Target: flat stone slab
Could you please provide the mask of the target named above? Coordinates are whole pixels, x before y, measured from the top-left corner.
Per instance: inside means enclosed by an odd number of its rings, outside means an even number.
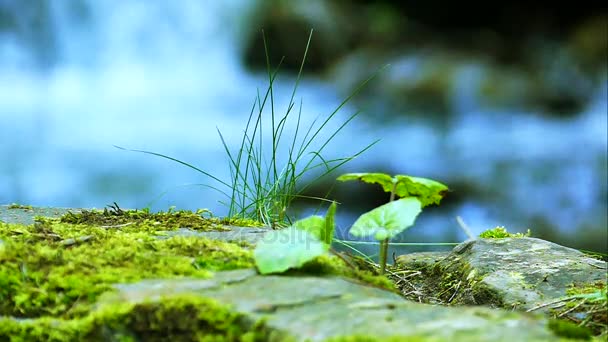
[[[292,276],[261,276],[253,269],[218,272],[214,278],[203,280],[148,280],[133,284],[115,285],[119,291],[116,295],[106,298],[107,303],[118,302],[142,303],[159,300],[165,296],[187,293],[192,293],[229,304],[237,311],[254,320],[263,319],[269,327],[286,334],[298,341],[323,341],[327,339],[357,335],[372,337],[378,340],[391,337],[400,340],[418,338],[423,341],[558,341],[548,328],[545,320],[537,315],[519,313],[480,307],[447,307],[426,305],[403,300],[398,294],[377,288],[356,283],[340,277]]]
[[[174,231],[165,232],[165,236],[159,236],[159,238],[167,238],[175,236],[190,237],[202,237],[229,242],[245,242],[254,245],[258,243],[271,228],[267,227],[241,227],[228,225],[223,227],[229,229],[225,231],[198,231],[187,228],[180,228]]]
[[[30,225],[34,223],[34,218],[37,216],[41,216],[51,218],[58,218],[69,212],[78,213],[82,211],[82,209],[70,208],[46,207],[19,206],[13,205],[0,205],[0,222],[16,224]]]

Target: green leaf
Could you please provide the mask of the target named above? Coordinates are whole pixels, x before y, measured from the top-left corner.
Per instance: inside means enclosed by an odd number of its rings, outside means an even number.
[[[393,191],[393,184],[396,183],[395,194],[401,198],[412,197],[417,197],[421,200],[422,207],[432,204],[439,204],[444,195],[449,190],[447,186],[439,182],[430,179],[405,175],[397,175],[393,177],[383,173],[350,173],[339,176],[337,180],[342,181],[357,180],[372,184],[380,184],[385,192],[389,193]]]
[[[319,216],[318,215],[312,216],[296,221],[291,225],[299,229],[307,231],[326,244],[328,249],[332,242],[335,226],[336,203],[332,202],[327,212],[325,217]]]
[[[277,273],[283,272],[291,268],[296,268],[300,267],[309,261],[327,252],[326,245],[309,232],[292,226],[287,228],[268,232],[262,240],[257,245],[254,251],[254,259],[259,272],[262,274]]]
[[[336,179],[339,181],[346,181],[355,180],[362,181],[366,183],[375,184],[380,184],[385,192],[391,193],[393,186],[393,178],[387,174],[381,173],[349,173],[341,175]]]
[[[330,246],[332,242],[335,228],[335,215],[337,206],[335,201],[333,201],[329,208],[326,214],[325,219],[325,223],[324,228],[321,239],[326,245]]]
[[[392,238],[414,224],[417,216],[422,211],[421,203],[416,197],[408,197],[390,202],[374,209],[360,216],[350,229],[351,234],[358,237],[371,236],[381,241],[387,238]]]
[[[440,182],[425,178],[402,175],[396,175],[395,178],[397,183],[396,190],[396,195],[403,198],[413,196],[419,198],[423,208],[424,207],[431,204],[439,204],[441,200],[448,191],[448,187]]]
[[[324,217],[316,215],[314,216],[310,216],[306,218],[297,221],[292,224],[292,226],[298,229],[309,232],[319,240],[323,240],[323,233],[325,229],[325,225],[326,221]]]

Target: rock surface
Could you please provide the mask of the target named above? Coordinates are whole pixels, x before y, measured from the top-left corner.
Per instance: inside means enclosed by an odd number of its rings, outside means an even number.
[[[534,316],[485,308],[451,308],[427,305],[405,301],[399,295],[373,287],[355,283],[339,277],[291,276],[260,276],[252,269],[241,270],[220,272],[214,278],[207,280],[153,280],[132,284],[117,285],[119,292],[116,296],[105,300],[138,303],[158,299],[163,296],[184,293],[192,293],[228,304],[255,321],[263,318],[269,327],[285,333],[300,341],[322,341],[334,337],[360,335],[381,339],[391,337],[457,341],[532,341],[546,341],[557,340],[546,327],[544,320]]]
[[[198,231],[187,228],[183,228],[173,231],[168,231],[165,236],[159,237],[161,239],[175,236],[194,237],[203,237],[230,242],[238,242],[240,241],[249,243],[253,245],[263,238],[264,234],[269,229],[265,228],[243,227],[231,226],[225,226],[226,230],[220,231]],[[76,208],[34,207],[24,206],[11,208],[11,205],[0,205],[0,222],[26,225],[33,224],[35,216],[41,216],[49,218],[58,218],[69,212],[75,213],[79,213],[83,210]]]
[[[228,242],[245,242],[254,245],[263,238],[265,233],[269,232],[268,228],[239,227],[237,226],[225,226],[224,227],[230,229],[225,231],[219,231],[201,232],[186,228],[181,228],[175,231],[167,232],[166,237],[167,238],[174,236],[195,237],[205,237],[211,239],[220,240]]]
[[[70,211],[76,213],[80,212],[82,209],[70,208],[46,207],[40,207],[22,206],[13,204],[11,205],[0,205],[0,222],[9,223],[29,225],[34,223],[34,219],[36,216],[40,216],[52,218],[58,218]]]
[[[608,267],[606,262],[591,257],[579,251],[540,239],[527,237],[511,238],[477,239],[467,241],[457,246],[449,253],[415,253],[398,257],[397,261],[402,269],[419,271],[419,276],[401,284],[402,292],[409,298],[414,298],[424,302],[466,306],[477,305],[527,312],[541,312],[549,316],[554,314],[554,310],[562,309],[567,301],[567,297],[582,289],[597,291],[606,289]],[[589,313],[582,309],[567,307],[561,316],[568,317],[577,322],[587,319],[606,320],[606,301],[591,311],[597,311],[601,314],[592,318],[593,312]]]
[[[448,257],[436,264],[444,284],[447,277],[454,281],[471,284],[451,294],[455,303],[469,305],[485,305],[508,308],[531,309],[544,303],[566,295],[566,290],[573,286],[578,286],[600,282],[606,283],[607,263],[590,257],[579,251],[536,238],[504,238],[502,239],[479,239],[466,242],[456,247]]]
[[[392,340],[439,341],[559,341],[546,316],[538,312],[520,312],[541,302],[562,295],[571,282],[605,281],[606,263],[588,257],[579,252],[541,240],[526,238],[465,241],[450,253],[425,253],[400,257],[399,262],[408,262],[424,270],[428,290],[441,291],[437,296],[450,297],[452,306],[430,305],[407,300],[398,293],[350,277],[327,273],[321,269],[261,276],[247,260],[251,247],[268,228],[226,226],[226,230],[196,231],[182,227],[177,229],[148,223],[139,229],[138,224],[100,227],[47,221],[32,225],[34,215],[57,217],[66,213],[67,209],[2,206],[0,252],[3,245],[16,246],[17,241],[43,246],[26,253],[0,254],[0,274],[19,282],[23,276],[31,287],[31,276],[39,272],[37,287],[58,293],[47,298],[62,300],[66,294],[77,299],[66,307],[55,308],[57,314],[23,304],[30,292],[21,292],[21,285],[7,292],[0,289],[0,297],[8,293],[8,306],[0,307],[0,338],[54,341],[88,340],[93,341],[113,341],[128,338],[135,341],[153,340],[171,337],[175,340],[191,341],[210,334],[231,340],[254,337],[263,340],[323,341],[333,339],[376,341]],[[93,276],[108,262],[124,266],[122,258],[142,258],[166,247],[169,242],[180,248],[179,258],[175,258],[176,249],[163,249],[158,258],[169,257],[158,272],[176,262],[187,260],[168,278],[153,276],[109,283],[108,289],[92,301],[88,309],[78,303],[91,294],[84,288],[65,282],[60,289],[46,284],[44,265],[32,260],[52,260],[54,269],[68,267],[74,278]],[[99,257],[105,242],[117,250],[128,246],[132,253],[117,253],[106,261]],[[85,233],[92,238],[84,243],[68,246],[61,243],[72,233],[79,237]],[[192,242],[211,239],[230,241],[248,241],[248,244],[217,242],[216,246]],[[71,261],[74,254],[91,253],[91,257],[76,264]],[[238,256],[243,263],[226,268],[220,267]],[[191,269],[207,272],[195,277],[190,275]],[[134,240],[123,240],[129,234],[135,236]],[[30,224],[11,226],[6,223]],[[44,258],[33,258],[39,252]],[[75,307],[78,314],[70,314]],[[328,260],[340,263],[338,258]]]

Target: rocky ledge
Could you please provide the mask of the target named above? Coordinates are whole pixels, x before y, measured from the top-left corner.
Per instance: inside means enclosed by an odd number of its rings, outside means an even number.
[[[180,211],[161,213],[123,210],[117,207],[110,210],[35,208],[24,206],[0,206],[0,341],[196,341],[200,340],[303,341],[403,341],[521,341],[602,340],[606,337],[606,262],[566,247],[530,237],[479,239],[464,242],[448,253],[423,253],[400,256],[387,277],[381,277],[334,256],[324,256],[301,269],[273,275],[261,275],[256,271],[251,248],[270,229],[245,220],[223,220],[196,213]]]

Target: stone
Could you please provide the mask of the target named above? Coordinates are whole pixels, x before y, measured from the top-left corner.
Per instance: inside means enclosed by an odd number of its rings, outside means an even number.
[[[601,301],[601,294],[605,295],[607,277],[607,263],[576,250],[537,238],[525,237],[511,237],[509,238],[475,239],[464,242],[456,247],[447,255],[440,253],[402,255],[397,258],[399,268],[404,270],[419,271],[418,275],[401,282],[400,286],[406,297],[428,303],[458,306],[480,306],[527,312],[535,312],[544,314],[548,317],[562,316],[578,323],[588,318],[602,322],[606,320],[606,300]],[[564,305],[575,292],[584,290],[588,295],[594,292],[599,300],[597,306],[586,312],[580,300],[580,310],[570,310]]]
[[[467,308],[454,308],[426,305],[403,300],[401,296],[385,290],[356,283],[341,277],[259,275],[253,270],[220,271],[214,278],[207,280],[156,280],[116,285],[119,291],[116,295],[106,298],[105,302],[141,303],[160,300],[163,296],[189,293],[226,303],[252,321],[263,320],[268,327],[298,341],[324,341],[330,338],[361,336],[381,340],[385,338],[458,341],[531,341],[550,341],[558,339],[547,329],[544,319],[534,315],[516,313],[479,307]]]

